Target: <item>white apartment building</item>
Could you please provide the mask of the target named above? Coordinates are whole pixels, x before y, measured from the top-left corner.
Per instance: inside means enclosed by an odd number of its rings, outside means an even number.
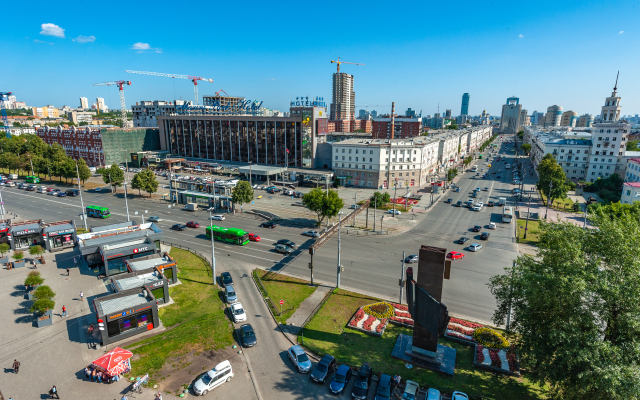
[[[91,124],[93,120],[94,113],[88,112],[70,111],[66,113],[69,120],[77,124],[84,122]]]
[[[401,187],[420,187],[429,182],[436,172],[438,157],[439,140],[423,137],[406,139],[392,139],[390,144],[388,139],[349,139],[333,144],[332,155],[332,165],[334,172],[342,184],[370,188],[387,188],[387,179]]]
[[[80,108],[85,109],[89,109],[88,99],[85,97],[80,97]]]
[[[640,182],[640,157],[636,158],[631,158],[627,160],[625,173],[624,180],[626,182]]]
[[[108,108],[104,101],[104,98],[98,97],[96,99],[96,108],[101,112],[107,112],[108,110]]]
[[[625,182],[623,186],[620,202],[624,204],[631,204],[635,202],[640,201],[640,182]]]

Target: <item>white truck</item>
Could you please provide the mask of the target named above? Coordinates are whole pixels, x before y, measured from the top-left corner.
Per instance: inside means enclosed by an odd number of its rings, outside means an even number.
[[[18,179],[18,175],[16,174],[10,174],[8,175],[9,179],[15,180]]]
[[[474,165],[472,168],[472,172],[477,172],[478,167],[476,166],[478,165]]]
[[[186,203],[185,208],[183,208],[187,211],[196,211],[197,209],[197,204],[195,203]]]
[[[497,200],[499,200],[498,203],[499,206],[503,206],[506,205],[506,199],[505,197],[501,197]]]

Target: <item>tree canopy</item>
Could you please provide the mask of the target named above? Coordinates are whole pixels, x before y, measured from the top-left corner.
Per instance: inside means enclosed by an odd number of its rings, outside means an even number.
[[[523,143],[520,147],[524,152],[524,153],[528,155],[531,149],[531,144],[527,143]]]
[[[562,168],[551,154],[547,154],[543,158],[537,168],[539,179],[536,186],[540,191],[552,201],[566,198],[567,191],[570,189],[566,176]]]
[[[519,256],[513,267],[505,268],[505,275],[491,277],[489,288],[499,304],[492,320],[497,324],[504,324],[510,308],[512,310],[508,335],[520,353],[521,364],[530,370],[533,378],[542,385],[549,384],[552,398],[573,399],[597,398],[618,399],[638,398],[640,394],[638,379],[640,375],[640,276],[640,259],[637,254],[640,246],[640,224],[635,216],[624,214],[615,219],[607,215],[592,215],[592,221],[598,230],[585,229],[570,223],[541,223],[540,246],[537,257]]]
[[[635,140],[637,141],[631,141],[627,142],[626,150],[629,151],[640,151],[640,147],[638,146],[639,142],[639,141]]]
[[[117,164],[112,164],[112,166],[108,168],[101,168],[97,170],[98,174],[102,175],[103,181],[111,186],[112,190],[117,187],[122,186],[124,179],[124,171],[119,168]]]
[[[143,170],[140,172],[135,174],[131,182],[131,188],[139,190],[139,192],[143,190],[149,194],[150,197],[152,193],[157,192],[158,184],[156,177],[153,171],[147,170]]]
[[[376,191],[370,199],[370,205],[373,207],[378,208],[385,205],[387,203],[391,201],[391,197],[389,193],[386,192]]]
[[[587,192],[592,192],[597,194],[601,199],[607,203],[616,202],[620,200],[622,188],[624,181],[619,175],[614,173],[605,178],[599,178],[594,182],[588,183],[584,189]]]
[[[236,186],[232,191],[232,202],[241,206],[244,204],[249,203],[254,200],[254,193],[253,189],[250,184],[246,181],[239,181]]]
[[[317,215],[319,225],[321,225],[324,218],[331,218],[337,216],[339,211],[344,207],[344,202],[339,196],[337,191],[333,190],[329,190],[328,193],[320,188],[316,188],[302,196],[302,203],[310,210],[316,213]]]

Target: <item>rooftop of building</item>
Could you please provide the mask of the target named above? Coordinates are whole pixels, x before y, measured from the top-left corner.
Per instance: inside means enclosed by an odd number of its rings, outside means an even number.
[[[91,246],[108,246],[111,248],[118,243],[123,243],[130,244],[131,242],[143,240],[151,234],[163,233],[154,223],[144,223],[146,224],[128,226],[122,227],[123,224],[119,224],[103,227],[108,229],[78,235],[78,243],[80,248]]]
[[[628,162],[632,162],[635,163],[640,164],[640,158],[632,158],[628,160]]]
[[[155,282],[162,279],[160,275],[157,271],[154,271],[144,274],[135,275],[131,274],[127,274],[126,276],[122,276],[113,278],[113,284],[117,287],[118,291],[122,291],[131,289],[142,288],[144,285]]]
[[[640,182],[625,182],[624,185],[625,186],[636,188],[640,188]]]
[[[625,151],[624,156],[627,157],[640,158],[640,151]]]
[[[155,268],[157,266],[165,264],[175,262],[172,258],[165,253],[163,256],[155,255],[150,256],[142,257],[138,259],[128,260],[127,265],[134,271],[141,271]]]
[[[143,304],[149,303],[150,299],[142,293],[142,290],[137,290],[133,289],[122,293],[121,295],[115,294],[96,299],[96,302],[99,310],[99,315],[107,315],[122,311],[131,309]]]
[[[391,146],[418,146],[433,143],[438,143],[440,139],[424,136],[413,137],[415,138],[393,139],[366,139],[358,138],[348,139],[332,144],[335,146],[347,145],[352,146],[364,145],[371,146],[389,146],[389,142],[391,141]]]
[[[552,144],[561,145],[572,145],[591,146],[592,144],[591,140],[589,139],[577,139],[579,138],[573,139],[557,138],[553,138],[546,141],[545,140],[545,144],[547,144],[554,145]]]

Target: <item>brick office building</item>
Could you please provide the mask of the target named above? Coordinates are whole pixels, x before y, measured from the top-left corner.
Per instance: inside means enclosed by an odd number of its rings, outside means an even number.
[[[416,137],[420,136],[422,129],[422,117],[415,117],[415,118],[397,115],[395,118],[394,137],[395,139]],[[391,119],[389,115],[385,115],[374,119],[372,125],[372,134],[374,139],[387,139],[391,137]]]

